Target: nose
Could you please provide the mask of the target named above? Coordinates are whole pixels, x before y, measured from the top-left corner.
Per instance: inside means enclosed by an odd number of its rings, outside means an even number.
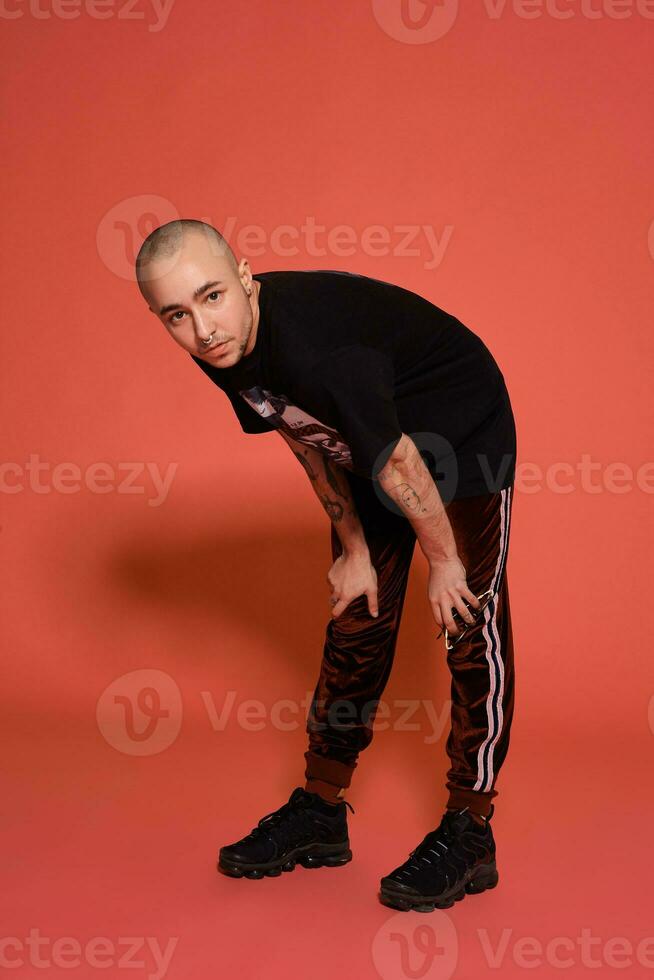
[[[206,322],[200,314],[198,313],[195,318],[195,323],[196,333],[201,346],[208,346],[213,338],[215,330],[211,325],[208,318],[206,318]]]

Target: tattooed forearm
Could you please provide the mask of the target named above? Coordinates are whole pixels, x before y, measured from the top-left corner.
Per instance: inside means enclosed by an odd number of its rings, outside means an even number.
[[[334,470],[333,465],[327,457],[323,457],[323,462],[325,475],[330,485],[334,491],[336,493],[344,499],[347,500],[347,493],[342,492],[337,475]]]
[[[323,453],[305,444],[299,443],[283,431],[279,430],[281,435],[290,447],[306,473],[321,504],[334,526],[346,554],[367,554],[368,550],[364,532],[355,505],[350,484],[345,470],[342,466],[336,465]]]
[[[414,488],[405,482],[391,483],[389,480],[384,487],[386,494],[400,505],[403,504],[404,508],[413,513],[418,513],[425,512],[425,508],[422,505],[420,497]],[[395,479],[399,479],[396,474]]]
[[[325,477],[331,488],[334,492],[343,499],[347,500],[347,493],[344,493],[340,485],[332,464],[327,456],[323,456],[322,460]],[[309,478],[312,482],[318,479],[318,473],[312,465],[308,457],[309,452],[306,448],[300,451],[293,450],[294,454],[305,470]],[[332,512],[338,514],[338,520],[342,517],[343,511],[343,507],[331,501],[325,496],[320,497],[326,510],[331,516]]]
[[[308,458],[305,457],[304,453],[300,451],[293,450],[294,454],[306,471],[308,476],[311,481],[316,481],[318,474],[314,470]]]
[[[319,498],[328,515],[334,524],[338,523],[342,520],[343,514],[343,509],[342,505],[335,501],[331,500],[324,494],[319,494]]]
[[[383,490],[405,515],[412,525],[424,554],[431,564],[457,555],[455,538],[439,491],[416,446],[408,436],[404,435],[396,447],[393,454],[379,474],[378,479]]]

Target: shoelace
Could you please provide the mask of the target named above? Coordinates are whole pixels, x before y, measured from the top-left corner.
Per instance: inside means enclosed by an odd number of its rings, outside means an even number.
[[[464,850],[468,850],[460,839],[458,834],[454,831],[452,825],[457,813],[447,813],[436,830],[429,832],[422,841],[408,856],[413,859],[410,866],[420,870],[419,862],[434,864],[438,861],[442,861],[449,852],[452,845],[458,843]],[[428,859],[427,854],[432,854],[436,860]],[[405,869],[402,873],[407,873]]]
[[[312,817],[308,813],[312,800],[307,796],[302,796],[288,801],[279,808],[266,815],[259,820],[257,825],[247,836],[253,838],[265,834],[272,828],[286,826],[287,833],[292,831],[296,827],[307,828],[312,821]],[[354,809],[348,801],[344,800],[345,805],[354,813]]]
[[[448,850],[454,836],[448,823],[444,821],[435,831],[431,831],[415,849],[410,853],[410,857],[414,858],[414,866],[419,861],[424,861],[428,863],[434,863],[425,856],[429,853],[433,853],[436,857],[442,857]],[[443,850],[436,850],[437,847]]]

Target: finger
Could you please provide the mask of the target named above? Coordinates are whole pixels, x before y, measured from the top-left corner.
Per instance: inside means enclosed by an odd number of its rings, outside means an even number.
[[[332,617],[337,618],[344,610],[349,605],[349,601],[341,597],[332,608]]]
[[[366,593],[368,600],[368,605],[370,613],[374,618],[378,617],[378,605],[377,590],[371,590]]]
[[[475,622],[475,617],[468,608],[459,593],[453,588],[450,593],[454,606],[464,622],[470,625]]]
[[[465,598],[475,609],[479,610],[481,607],[481,602],[468,587],[467,584],[461,591]]]
[[[460,587],[453,587],[448,590],[453,605],[457,613],[465,623],[470,625],[475,622],[475,616],[466,603],[463,598],[463,593],[467,595],[470,591],[464,582]],[[472,597],[476,602],[476,597]]]
[[[452,615],[452,601],[450,596],[446,593],[440,603],[441,614],[443,619],[444,624],[450,634],[457,635],[459,631],[455,621]]]

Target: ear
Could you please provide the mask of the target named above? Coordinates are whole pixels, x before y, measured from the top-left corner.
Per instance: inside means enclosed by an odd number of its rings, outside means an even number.
[[[251,272],[248,259],[244,257],[240,261],[238,269],[239,273],[239,279]]]

